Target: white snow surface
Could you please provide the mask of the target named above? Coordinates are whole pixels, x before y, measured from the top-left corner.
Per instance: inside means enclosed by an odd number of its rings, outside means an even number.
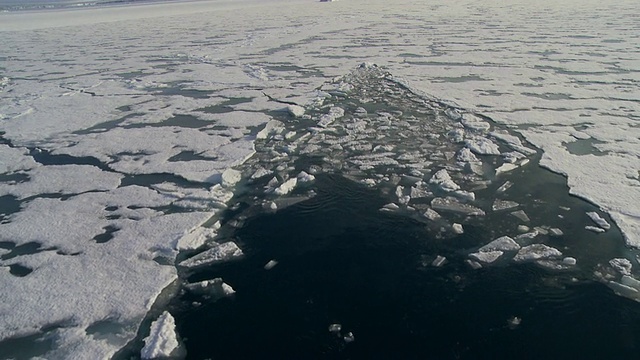
[[[3,45],[0,94],[0,175],[21,171],[35,175],[23,184],[2,183],[3,193],[26,197],[43,191],[73,195],[68,199],[38,198],[28,201],[0,227],[0,241],[40,242],[42,251],[9,259],[35,270],[23,278],[0,272],[0,340],[37,333],[46,325],[59,324],[52,350],[45,358],[108,358],[135,335],[138,325],[161,290],[176,278],[176,268],[152,261],[157,255],[173,259],[177,242],[211,216],[199,193],[195,202],[201,211],[169,215],[153,208],[178,203],[190,190],[157,191],[137,186],[118,187],[120,175],[75,164],[68,186],[57,180],[48,185],[38,178],[55,173],[53,165],[39,166],[28,153],[35,146],[60,154],[95,157],[114,171],[126,174],[168,173],[199,182],[219,183],[223,171],[244,161],[254,153],[255,128],[262,129],[270,117],[250,112],[281,109],[283,104],[269,102],[264,94],[305,105],[328,79],[342,75],[363,61],[374,61],[416,89],[508,125],[544,151],[541,165],[567,176],[571,193],[596,203],[620,227],[628,244],[640,248],[640,95],[636,88],[640,78],[639,1],[629,0],[606,2],[596,0],[483,2],[350,0],[328,5],[303,0],[200,1],[47,12],[0,13],[0,33]],[[85,328],[106,318],[124,326],[115,343],[87,336]],[[201,110],[229,99],[249,97],[252,101],[232,106],[241,113],[215,114]],[[495,143],[467,138],[469,148],[479,154],[499,152]],[[592,154],[572,153],[567,145],[595,138]],[[545,254],[560,257],[558,249],[521,248],[522,259]],[[111,224],[119,230],[104,244],[91,240]],[[177,116],[190,116],[198,126],[177,126],[175,122],[163,123]],[[493,136],[520,152],[518,141],[498,133]],[[275,68],[269,64],[300,66],[313,73]],[[339,109],[325,119],[328,126],[339,118]],[[86,170],[95,182],[93,187],[81,177]],[[222,196],[230,191],[218,188],[210,190]],[[467,123],[483,132],[487,125]],[[197,160],[179,160],[192,154]]]

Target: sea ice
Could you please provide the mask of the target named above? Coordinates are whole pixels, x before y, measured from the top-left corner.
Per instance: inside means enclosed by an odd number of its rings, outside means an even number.
[[[317,125],[323,128],[325,128],[335,121],[336,120],[340,118],[345,115],[344,109],[343,109],[339,107],[333,107],[328,111],[330,112],[320,117],[318,121]]]
[[[519,204],[513,201],[504,200],[496,199],[494,202],[492,206],[492,210],[494,211],[498,211],[510,209],[515,208],[519,206]]]
[[[289,179],[283,183],[272,192],[277,195],[281,195],[279,196],[285,195],[291,192],[296,187],[298,180],[298,179],[294,177]]]
[[[296,118],[302,117],[305,113],[305,111],[304,107],[296,105],[288,105],[287,108],[287,112],[288,110],[289,114]]]
[[[609,261],[609,264],[617,271],[621,274],[624,275],[630,276],[631,274],[632,264],[628,259],[622,258],[614,258]]]
[[[465,141],[468,148],[473,152],[480,155],[500,155],[500,151],[498,146],[490,140],[486,138],[480,137],[475,137],[472,139],[468,139]]]
[[[498,238],[483,246],[478,249],[480,252],[501,251],[514,251],[518,250],[522,247],[517,243],[509,236],[503,236]]]
[[[453,225],[452,223],[452,231],[456,234],[463,234],[464,232],[463,226],[462,225],[458,223],[454,223]]]
[[[524,222],[530,222],[530,219],[526,213],[522,210],[519,210],[512,212],[509,214],[515,217]]]
[[[430,264],[435,267],[439,267],[443,266],[446,262],[447,261],[446,257],[444,257],[440,255],[439,255],[433,260],[434,261]]]
[[[217,244],[212,248],[194,256],[183,261],[178,265],[188,268],[192,268],[211,265],[236,259],[244,256],[242,251],[234,242],[230,241],[222,244]]]
[[[528,246],[522,247],[514,257],[513,260],[517,262],[524,262],[531,261],[542,260],[561,257],[562,253],[558,250],[552,247],[542,244],[533,244]]]
[[[278,261],[271,259],[273,260],[268,261],[264,266],[265,271],[266,270],[270,270],[274,268],[278,263]]]
[[[594,223],[595,223],[600,227],[605,230],[610,230],[611,226],[608,222],[597,213],[595,212],[587,212],[586,214],[592,219]]]
[[[168,358],[179,345],[175,329],[175,322],[173,316],[165,310],[158,319],[152,322],[149,336],[144,339],[145,345],[141,351],[141,358],[144,359]]]
[[[504,254],[504,252],[503,251],[499,251],[495,250],[497,251],[490,251],[478,252],[469,254],[469,257],[480,262],[484,263],[489,264],[494,262]]]
[[[231,286],[227,284],[220,278],[214,278],[214,279],[202,281],[185,285],[185,288],[194,294],[203,295],[216,299],[217,299],[235,294],[235,290]]]
[[[455,198],[448,197],[446,198],[434,198],[431,202],[431,207],[436,210],[446,211],[451,212],[472,216],[484,216],[485,212],[481,209],[467,204],[461,203]]]

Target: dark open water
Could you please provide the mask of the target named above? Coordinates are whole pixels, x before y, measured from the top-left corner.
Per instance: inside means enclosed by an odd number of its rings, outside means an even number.
[[[237,290],[236,296],[190,308],[188,294],[176,308],[178,332],[184,339],[189,359],[482,359],[510,358],[527,359],[590,359],[637,358],[640,330],[640,306],[636,302],[617,296],[604,285],[596,282],[571,280],[572,275],[558,275],[530,264],[501,266],[472,270],[463,264],[465,254],[457,250],[460,244],[472,244],[487,238],[485,228],[471,228],[459,239],[435,240],[422,224],[409,218],[377,211],[386,202],[376,192],[336,175],[319,177],[316,182],[318,196],[274,214],[261,215],[248,220],[244,228],[237,231],[236,238],[247,254],[245,260],[212,267],[190,276],[191,282],[220,276]],[[356,341],[349,343],[327,329],[333,322],[342,324],[342,335],[352,331]],[[422,261],[444,254],[450,262],[442,268],[425,266]],[[272,258],[280,263],[269,272],[262,268]],[[508,320],[516,315],[523,320],[518,327],[509,326]]]

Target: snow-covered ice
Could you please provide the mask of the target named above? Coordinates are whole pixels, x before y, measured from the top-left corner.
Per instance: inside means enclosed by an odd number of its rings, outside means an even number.
[[[177,249],[196,247],[204,237],[184,238],[215,214],[207,205],[208,200],[217,208],[233,197],[233,189],[220,187],[225,170],[239,166],[255,153],[255,140],[267,140],[272,134],[286,138],[283,124],[267,114],[285,106],[266,97],[284,100],[293,121],[303,121],[307,113],[306,106],[324,92],[318,90],[326,81],[349,72],[356,62],[374,60],[413,87],[457,105],[446,112],[447,119],[462,123],[447,135],[452,141],[465,143],[469,151],[460,151],[457,159],[482,174],[477,158],[501,154],[507,164],[520,164],[526,160],[505,150],[532,156],[536,151],[516,136],[493,130],[490,139],[465,132],[485,133],[494,125],[469,114],[482,114],[510,127],[543,151],[541,165],[567,176],[571,194],[588,199],[610,216],[631,246],[640,247],[640,140],[637,63],[639,3],[632,0],[619,0],[614,5],[597,1],[570,2],[517,0],[507,3],[444,2],[378,1],[353,0],[332,6],[301,0],[287,0],[286,13],[277,1],[217,2],[200,1],[49,12],[0,13],[0,32],[4,43],[0,79],[0,175],[29,176],[28,182],[2,182],[2,193],[28,200],[0,226],[1,241],[41,243],[39,251],[12,259],[35,270],[21,279],[4,271],[0,276],[3,289],[0,316],[0,340],[40,333],[42,328],[56,323],[57,340],[47,358],[107,358],[135,336],[136,328],[162,289],[176,279],[176,268],[158,263],[174,259]],[[430,160],[417,154],[400,158],[392,148],[387,155],[351,159],[362,171],[387,165],[425,170]],[[87,336],[85,328],[103,319],[117,319],[123,327],[119,343],[110,343]],[[472,215],[481,209],[452,198],[437,198],[430,204],[438,210]],[[328,135],[345,111],[327,104],[322,117],[313,120]],[[175,176],[173,187],[124,184],[139,175],[154,177],[159,174]],[[70,164],[40,164],[33,159],[39,149],[73,160]],[[377,129],[382,137],[392,126],[402,128],[394,114],[381,114]],[[318,143],[310,144],[321,150],[331,147],[365,151],[367,143]],[[270,69],[269,64],[299,65],[317,75]],[[164,214],[165,207],[196,208],[192,213]],[[205,190],[179,185],[180,181],[218,185]],[[575,149],[587,139],[597,140],[585,154]],[[275,169],[255,170],[256,178],[273,173]],[[367,130],[353,123],[348,136]],[[523,211],[511,213],[526,223],[530,221]],[[291,109],[291,103],[305,105],[305,112]],[[247,97],[246,104],[220,105]],[[467,78],[482,71],[482,81]],[[531,51],[533,41],[544,51]],[[381,184],[381,179],[369,177],[370,183]],[[220,23],[220,17],[238,21]],[[379,42],[370,42],[373,33]]]

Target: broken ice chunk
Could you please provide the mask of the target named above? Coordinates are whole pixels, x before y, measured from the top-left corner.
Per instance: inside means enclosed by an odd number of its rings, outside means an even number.
[[[332,333],[341,333],[339,332],[343,329],[342,328],[341,324],[335,323],[330,325],[329,324],[328,331]]]
[[[571,257],[565,257],[562,261],[562,263],[566,265],[573,266],[577,264],[577,260],[575,258]]]
[[[170,357],[173,352],[179,345],[175,331],[175,321],[169,312],[165,311],[151,324],[150,333],[144,340],[145,344],[141,351],[141,359],[153,359]]]
[[[475,201],[475,193],[468,191],[461,190],[457,190],[452,193],[455,195],[455,196],[466,201]]]
[[[251,179],[256,179],[272,174],[273,172],[262,167],[260,167],[251,175]]]
[[[441,216],[437,212],[432,209],[428,208],[423,214],[424,217],[432,221],[435,221],[441,219]]]
[[[508,327],[513,330],[514,329],[520,325],[522,320],[518,317],[516,316],[514,316],[507,320]]]
[[[512,182],[508,181],[507,181],[497,189],[497,193],[503,193],[510,188],[513,184]]]
[[[511,237],[507,236],[503,236],[498,238],[483,246],[479,250],[480,252],[501,251],[515,251],[521,248],[519,244],[514,241]]]
[[[297,180],[302,183],[311,182],[315,180],[315,176],[311,175],[304,171],[301,171],[297,176]]]
[[[461,189],[451,178],[446,169],[441,169],[435,173],[429,181],[429,183],[438,185],[442,190],[447,192],[456,190]]]
[[[438,255],[435,260],[430,264],[435,267],[440,267],[444,265],[446,261],[446,257],[444,257],[440,255]]]
[[[509,163],[505,163],[496,169],[496,171],[495,175],[497,176],[504,173],[511,171],[519,167],[520,166],[515,164]]]
[[[473,162],[479,162],[479,160],[473,153],[470,149],[465,147],[460,150],[456,156],[457,161],[462,162],[468,162],[466,163]]]
[[[434,198],[431,202],[431,206],[433,209],[451,212],[472,216],[484,216],[485,212],[481,209],[470,205],[461,203],[455,198],[448,197],[446,198]]]
[[[552,236],[558,237],[563,235],[563,233],[561,229],[557,228],[550,228],[549,230],[549,234]]]
[[[281,196],[289,193],[294,189],[297,184],[297,178],[291,178],[283,183],[273,191],[276,194]]]
[[[302,106],[294,105],[288,105],[287,108],[288,113],[292,116],[296,118],[302,117],[304,115],[305,111],[305,110]]]
[[[191,268],[219,263],[232,260],[243,256],[243,251],[232,241],[217,245],[210,249],[185,260],[180,263],[179,265],[184,267]]]
[[[622,258],[614,258],[609,261],[609,264],[617,271],[621,274],[623,275],[627,275],[627,276],[631,275],[632,264],[628,259]]]
[[[337,119],[345,115],[345,110],[339,107],[331,107],[328,114],[322,115],[319,120],[317,124],[319,126],[325,128]]]
[[[216,235],[216,229],[212,228],[207,228],[199,226],[194,229],[186,234],[182,237],[177,240],[174,248],[177,250],[192,250],[196,249],[204,244],[208,239],[213,239]],[[218,221],[216,227],[218,229],[220,224]]]
[[[585,229],[596,233],[605,233],[603,232],[607,231],[599,227],[593,226],[585,226]]]
[[[397,204],[393,203],[390,203],[385,205],[379,210],[382,211],[395,211],[399,210],[399,206]]]
[[[477,131],[485,131],[490,129],[490,124],[478,117],[472,114],[466,114],[462,115],[461,123],[465,128]]]
[[[462,225],[458,223],[454,223],[452,226],[452,231],[456,234],[463,234],[464,232],[463,226]]]
[[[464,261],[466,262],[465,263],[473,269],[476,270],[482,268],[482,266],[480,263],[473,260],[468,259]]]
[[[539,260],[562,257],[562,253],[558,250],[552,247],[542,244],[535,244],[523,247],[522,247],[514,257],[513,260],[517,262],[522,262]]]
[[[608,222],[597,213],[595,212],[587,212],[586,214],[599,226],[603,229],[605,230],[609,230],[611,226]]]
[[[528,226],[524,225],[518,225],[517,230],[521,233],[525,233],[529,231],[531,229]]]
[[[352,332],[348,332],[343,338],[346,343],[350,343],[356,340],[353,333]]]
[[[621,296],[633,299],[638,299],[636,298],[640,297],[640,292],[636,289],[632,287],[613,281],[609,281],[607,284],[615,293]]]
[[[467,139],[465,142],[467,147],[473,152],[480,155],[500,155],[500,151],[498,146],[490,140],[485,138],[477,137],[473,139]]]
[[[473,253],[469,254],[469,257],[480,262],[489,264],[494,262],[505,253],[502,251],[487,251],[485,252],[481,252]]]
[[[530,222],[530,219],[526,213],[522,210],[520,210],[512,212],[509,214],[519,219],[524,222]]]
[[[229,168],[224,171],[223,172],[221,176],[222,180],[222,186],[226,187],[230,187],[235,185],[240,181],[242,177],[242,173],[239,171],[235,170],[231,168]]]
[[[205,295],[217,299],[235,294],[235,290],[231,286],[227,284],[220,278],[214,278],[216,279],[206,280],[195,283],[185,285],[186,289],[191,292],[198,295]]]
[[[259,131],[256,135],[256,139],[266,139],[268,135],[272,133],[276,133],[281,131],[284,129],[284,125],[282,122],[275,120],[270,120],[261,131]]]
[[[444,113],[450,119],[456,121],[458,121],[462,119],[462,115],[458,110],[451,108],[447,108]]]
[[[493,204],[492,206],[492,210],[494,211],[498,211],[510,209],[514,208],[519,206],[520,205],[516,202],[505,200],[496,199]]]

